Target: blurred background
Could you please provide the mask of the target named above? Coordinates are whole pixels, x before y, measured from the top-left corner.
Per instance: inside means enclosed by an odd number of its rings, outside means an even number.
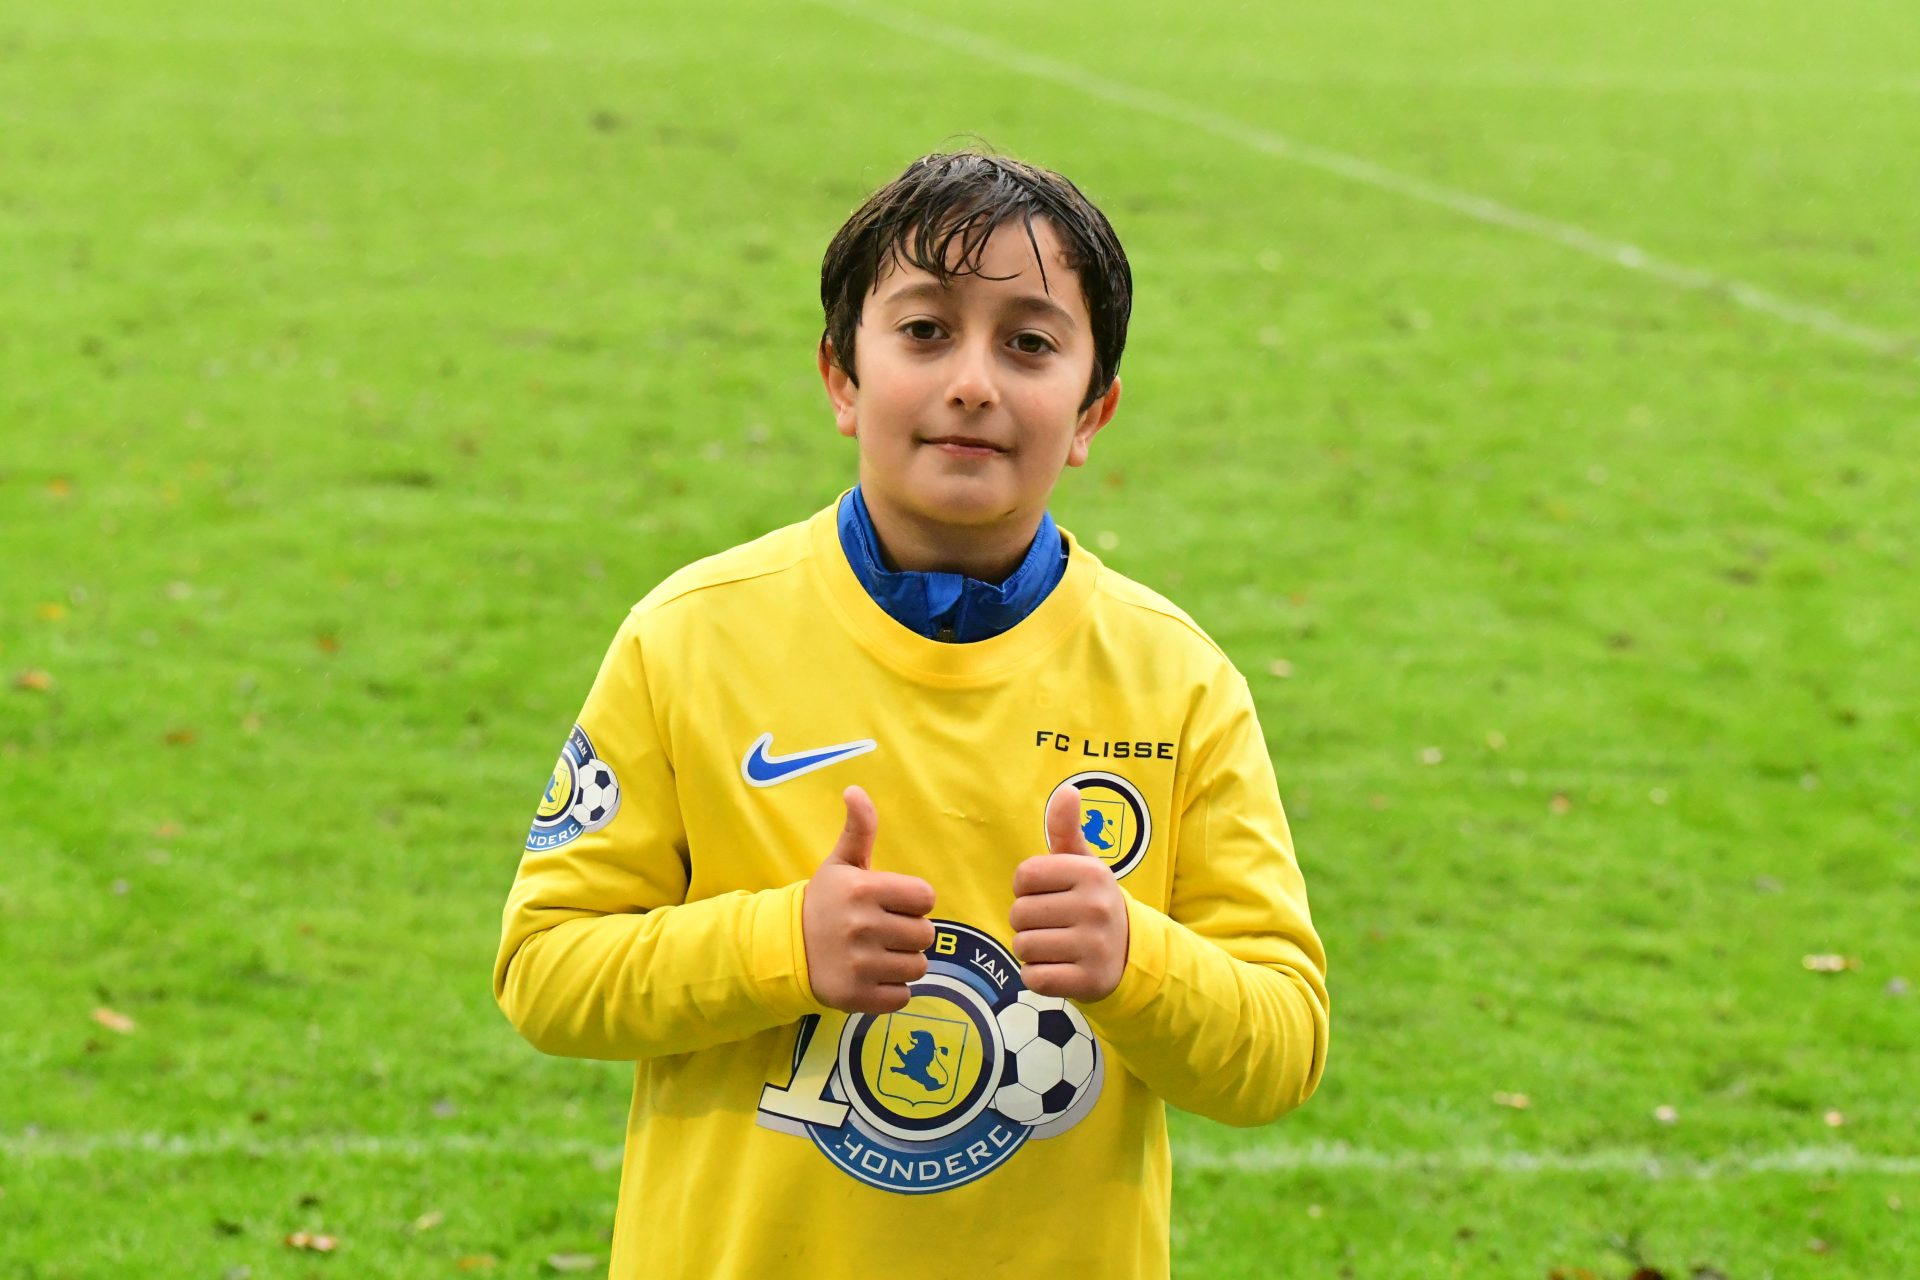
[[[1915,495],[1920,476],[1920,25],[1898,0],[1411,4],[937,6],[924,0],[672,5],[101,0],[0,13],[0,1274],[25,1277],[517,1276],[605,1270],[630,1072],[532,1052],[495,1009],[488,984],[502,905],[554,757],[625,609],[675,567],[816,511],[855,476],[813,371],[819,256],[845,215],[916,156],[974,139],[1069,174],[1112,218],[1132,258],[1137,294],[1121,412],[1053,512],[1114,567],[1173,597],[1221,642],[1253,683],[1332,970],[1334,1053],[1318,1096],[1274,1127],[1240,1132],[1176,1114],[1176,1276],[1887,1277],[1920,1273],[1916,760]]]

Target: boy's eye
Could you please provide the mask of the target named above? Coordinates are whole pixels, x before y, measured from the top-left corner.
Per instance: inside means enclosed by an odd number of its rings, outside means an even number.
[[[1024,332],[1015,336],[1013,342],[1022,353],[1030,355],[1039,355],[1053,350],[1053,344],[1043,335],[1033,332]]]
[[[901,327],[901,331],[911,338],[921,341],[929,341],[939,337],[939,326],[932,321],[923,319],[910,321]]]

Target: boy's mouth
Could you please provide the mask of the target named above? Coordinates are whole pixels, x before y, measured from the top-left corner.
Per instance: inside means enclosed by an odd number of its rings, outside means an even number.
[[[927,439],[925,443],[940,447],[944,451],[960,456],[986,456],[1006,451],[989,441],[976,437],[949,435]]]

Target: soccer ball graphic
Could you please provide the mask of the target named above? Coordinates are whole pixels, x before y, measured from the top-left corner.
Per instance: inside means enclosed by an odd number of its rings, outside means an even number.
[[[578,770],[574,801],[568,813],[587,831],[597,830],[611,820],[619,806],[620,794],[618,783],[611,769],[597,758],[586,761]]]
[[[1021,990],[1014,1001],[996,1014],[1003,1045],[1003,1070],[992,1105],[998,1113],[1021,1124],[1038,1125],[1062,1116],[1077,1102],[1095,1072],[1095,1043],[1082,1014],[1064,999]]]

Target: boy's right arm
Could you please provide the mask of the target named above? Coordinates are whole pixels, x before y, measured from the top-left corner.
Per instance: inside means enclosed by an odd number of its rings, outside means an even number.
[[[662,743],[639,643],[639,614],[624,621],[581,712],[580,727],[620,785],[620,803],[610,823],[553,848],[526,851],[508,901],[493,976],[496,1000],[523,1037],[545,1053],[623,1061],[693,1051],[783,1025],[828,1006],[877,1012],[904,1004],[904,984],[926,971],[920,949],[931,944],[932,889],[923,881],[869,869],[875,816],[863,792],[849,788],[847,828],[812,879],[758,891],[739,890],[687,903],[689,852],[670,760]]]

